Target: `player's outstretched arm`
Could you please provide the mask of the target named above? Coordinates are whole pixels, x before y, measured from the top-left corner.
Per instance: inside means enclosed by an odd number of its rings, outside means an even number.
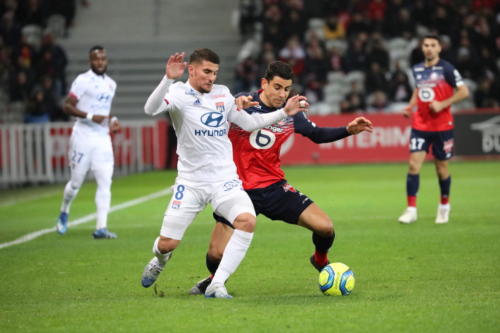
[[[294,102],[287,104],[284,108],[268,113],[257,113],[249,114],[246,112],[240,110],[237,103],[233,109],[229,112],[228,119],[229,121],[234,123],[246,131],[251,131],[271,125],[288,116],[293,115],[301,111],[306,111],[308,104],[306,103],[301,106],[299,102],[306,99],[304,96],[294,96]],[[253,104],[250,99],[243,99],[239,102]]]
[[[372,132],[372,122],[363,117],[359,117],[350,122],[347,126],[337,127],[322,127],[318,126],[313,122],[308,119],[302,114],[299,114],[293,117],[294,121],[295,132],[300,134],[308,138],[315,143],[326,143],[338,141],[350,135],[354,135],[364,131]]]
[[[171,84],[172,84],[174,79],[180,78],[183,74],[187,65],[187,64],[184,60],[185,53],[176,53],[170,56],[165,66],[165,74],[160,83],[150,95],[147,100],[145,104],[144,109],[145,113],[149,115],[155,115],[162,112],[167,111],[164,102],[163,104],[163,99],[167,93]]]

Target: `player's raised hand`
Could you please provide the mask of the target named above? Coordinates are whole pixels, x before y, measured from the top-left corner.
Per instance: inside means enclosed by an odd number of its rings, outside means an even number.
[[[348,124],[346,128],[349,133],[355,135],[364,131],[370,132],[370,134],[373,130],[372,122],[364,117],[357,117],[352,121]]]
[[[290,98],[289,98],[285,105],[284,110],[287,114],[287,115],[292,116],[298,113],[299,112],[307,112],[308,110],[309,105],[306,100],[307,100],[307,97],[299,95],[296,95]]]
[[[185,54],[186,53],[182,52],[180,53],[176,53],[170,56],[166,64],[165,72],[168,79],[176,79],[180,78],[183,74],[188,64],[184,60]]]
[[[239,97],[235,99],[235,103],[237,106],[238,110],[246,109],[251,107],[254,106],[258,105],[260,104],[256,101],[253,101],[253,97],[251,96],[239,96]]]

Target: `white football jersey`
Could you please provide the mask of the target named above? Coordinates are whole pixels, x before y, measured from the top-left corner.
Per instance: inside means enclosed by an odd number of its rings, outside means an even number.
[[[211,183],[234,179],[238,178],[233,160],[232,145],[228,136],[229,122],[233,122],[244,129],[250,131],[270,125],[286,117],[286,113],[283,109],[265,114],[256,113],[251,115],[246,112],[237,110],[234,98],[227,87],[222,85],[214,85],[209,93],[201,93],[192,88],[189,82],[179,82],[172,84],[165,76],[158,86],[149,97],[145,105],[145,113],[155,115],[162,112],[168,111],[177,136],[178,175],[187,184]]]
[[[77,76],[72,85],[69,94],[75,96],[78,100],[76,107],[81,111],[98,115],[109,116],[111,108],[112,101],[114,97],[116,89],[116,82],[105,74],[101,75],[97,75],[90,68],[88,71]],[[73,130],[76,133],[84,135],[95,134],[107,135],[109,132],[109,121],[104,121],[100,124],[84,118],[77,118]]]
[[[213,85],[211,92],[202,94],[193,89],[189,83],[177,82],[170,86],[169,92],[165,96],[163,102],[163,110],[168,111],[178,139],[177,152],[179,157],[178,168],[179,177],[185,180],[199,182],[214,182],[228,179],[237,178],[236,169],[233,159],[232,146],[227,134],[229,129],[228,112],[235,106],[233,97],[228,88],[222,85]]]

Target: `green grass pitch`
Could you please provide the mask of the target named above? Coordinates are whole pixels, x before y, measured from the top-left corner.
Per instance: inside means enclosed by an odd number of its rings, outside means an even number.
[[[207,275],[204,260],[213,221],[208,208],[197,217],[157,283],[157,290],[141,288],[140,276],[151,255],[151,245],[159,231],[168,196],[156,199],[110,214],[109,225],[120,237],[116,240],[92,240],[95,220],[69,229],[67,235],[59,236],[54,232],[22,244],[0,249],[0,332],[454,332],[498,332],[500,325],[500,162],[453,162],[450,166],[452,174],[451,221],[446,225],[434,225],[439,193],[433,165],[428,162],[422,170],[418,204],[420,221],[411,225],[401,225],[395,221],[405,206],[405,186],[406,164],[291,167],[286,169],[289,182],[314,200],[332,217],[337,235],[331,255],[331,259],[349,264],[356,276],[356,288],[348,297],[326,297],[320,293],[317,284],[318,274],[307,261],[313,250],[310,231],[259,216],[254,242],[240,268],[228,281],[228,289],[235,297],[231,300],[216,300],[187,294],[195,282]],[[54,226],[64,185],[4,191],[0,195],[0,243],[11,241],[25,234]],[[174,182],[175,172],[167,171],[149,173],[114,179],[113,187],[113,206],[163,189]],[[94,213],[95,184],[86,182],[73,205],[70,220]]]

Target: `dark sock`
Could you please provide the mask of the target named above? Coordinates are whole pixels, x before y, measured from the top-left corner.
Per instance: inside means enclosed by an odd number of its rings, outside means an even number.
[[[328,264],[328,251],[331,247],[334,241],[335,235],[334,232],[331,236],[323,237],[313,232],[312,238],[315,248],[314,259],[316,263],[323,266]]]
[[[406,188],[407,196],[407,202],[408,206],[412,207],[416,207],[416,197],[419,187],[419,174],[407,174]]]
[[[441,204],[448,204],[449,202],[449,198],[451,183],[451,177],[450,175],[447,179],[441,180],[440,178],[439,183],[441,195],[441,201],[440,199]]]
[[[220,261],[219,259],[215,259],[211,257],[207,254],[206,257],[206,266],[209,271],[211,274],[213,276],[217,270],[218,267],[220,263]]]

